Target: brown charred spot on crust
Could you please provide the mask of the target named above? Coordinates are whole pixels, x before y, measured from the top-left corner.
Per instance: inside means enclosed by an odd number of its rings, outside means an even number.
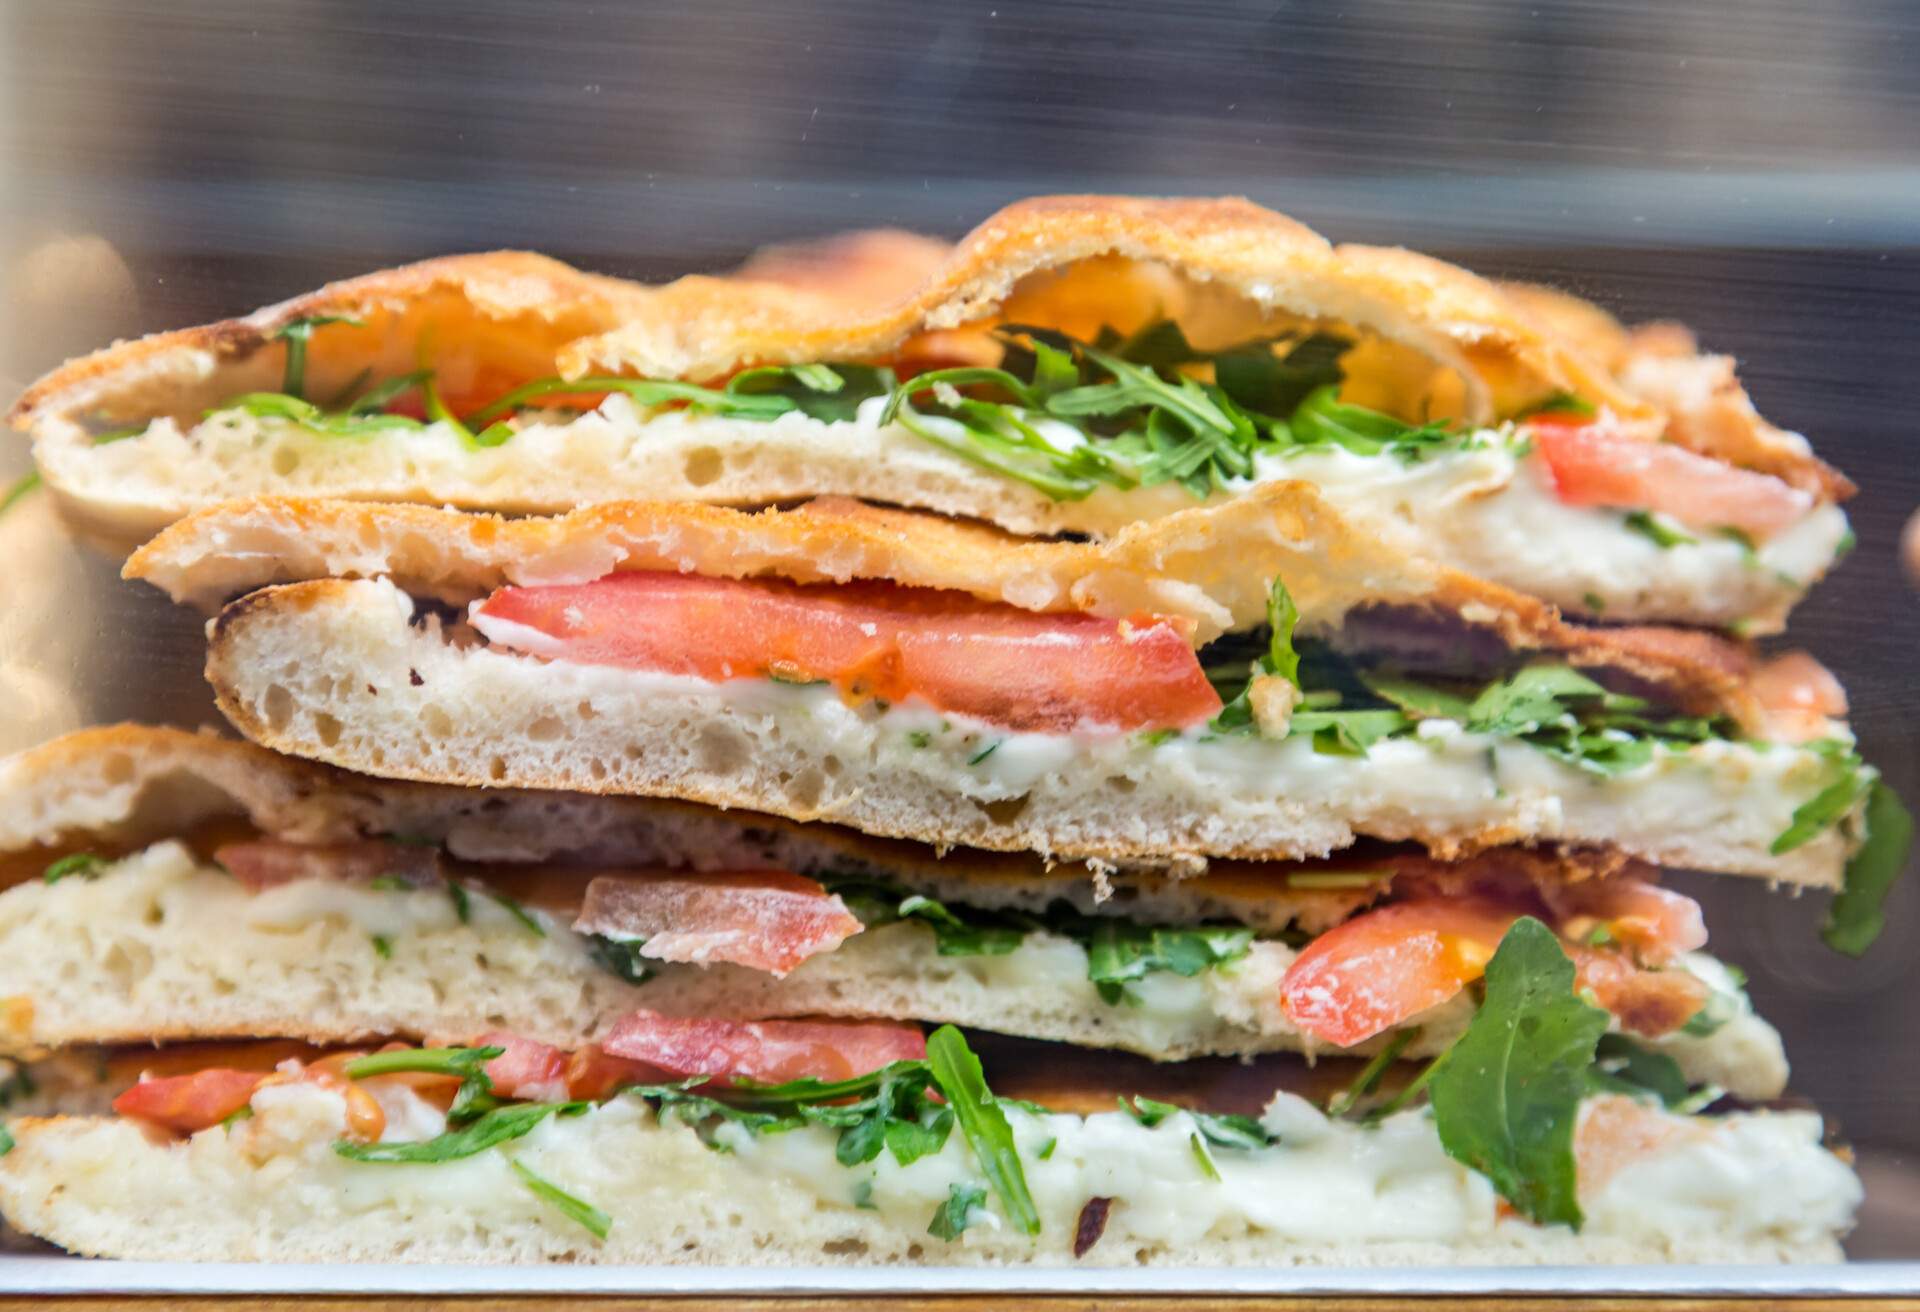
[[[1075,1259],[1084,1257],[1099,1241],[1104,1233],[1113,1200],[1107,1197],[1093,1197],[1088,1200],[1081,1210],[1077,1221],[1072,1250]]]

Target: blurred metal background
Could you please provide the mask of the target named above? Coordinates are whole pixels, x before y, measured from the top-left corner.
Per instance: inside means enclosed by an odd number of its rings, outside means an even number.
[[[1577,0],[1573,3],[1017,0],[704,0],[697,4],[240,2],[152,4],[136,0],[0,0],[0,391],[109,338],[218,318],[379,265],[451,251],[528,246],[604,271],[652,279],[731,265],[760,243],[884,223],[955,236],[1001,203],[1035,191],[1244,192],[1342,239],[1413,244],[1492,274],[1550,279],[1600,300],[1627,318],[1680,317],[1740,359],[1763,413],[1805,433],[1864,488],[1852,507],[1861,549],[1797,614],[1795,635],[1844,676],[1865,748],[1909,798],[1920,798],[1920,696],[1913,679],[1920,612],[1894,556],[1900,524],[1920,500],[1912,398],[1920,345],[1920,7],[1895,0]],[[1842,961],[1817,944],[1818,899],[1775,898],[1743,881],[1698,881],[1718,951],[1751,971],[1756,1002],[1787,1034],[1799,1092],[1816,1099],[1861,1151],[1872,1200],[1856,1254],[1920,1258],[1920,881],[1899,890],[1889,933],[1863,963]],[[210,722],[197,623],[62,539],[41,498],[0,519],[0,751],[106,718]],[[0,479],[27,468],[20,445],[4,444]]]

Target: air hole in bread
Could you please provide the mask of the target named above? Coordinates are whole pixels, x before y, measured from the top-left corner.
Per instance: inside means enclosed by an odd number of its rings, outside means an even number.
[[[584,722],[592,721],[597,718],[598,713],[594,708],[590,700],[584,699],[576,705],[576,715]]]
[[[1109,776],[1105,782],[1112,789],[1123,794],[1131,794],[1136,790],[1137,784],[1135,780],[1123,775]]]
[[[329,747],[337,745],[342,734],[343,726],[337,718],[325,712],[316,712],[314,716],[314,727],[316,734],[322,743]]]
[[[792,804],[805,808],[811,808],[818,803],[825,786],[825,780],[819,769],[809,768],[798,773],[787,787],[787,796]]]
[[[830,1241],[822,1245],[822,1253],[832,1256],[863,1256],[870,1250],[866,1241],[856,1238]]]
[[[694,744],[695,759],[702,770],[714,774],[731,773],[745,768],[750,760],[751,746],[739,729],[722,723],[709,723],[701,728]]]
[[[692,486],[701,487],[710,484],[720,477],[724,469],[724,461],[719,451],[711,447],[700,447],[688,453],[684,467],[685,480]]]
[[[998,825],[1010,825],[1018,819],[1027,807],[1030,799],[1029,795],[1023,794],[1018,797],[993,801],[981,801],[973,798],[976,806],[986,815],[989,820]]]
[[[821,766],[828,777],[837,777],[842,773],[843,767],[838,757],[830,754],[822,760]]]
[[[538,742],[550,742],[559,739],[565,731],[565,727],[557,716],[543,715],[534,720],[527,728],[526,735],[530,740]]]
[[[429,735],[435,738],[446,738],[452,736],[453,728],[451,718],[443,708],[435,704],[428,704],[421,710],[419,718]]]
[[[597,782],[603,782],[609,777],[609,768],[606,763],[597,758],[591,758],[588,762],[588,771],[591,778]]]
[[[488,763],[488,778],[497,783],[505,780],[507,773],[507,765],[504,756],[495,755]]]
[[[288,689],[281,684],[274,684],[267,689],[262,701],[262,713],[269,727],[276,732],[283,732],[289,723],[293,712],[293,698]]]
[[[288,446],[282,446],[275,450],[272,457],[271,466],[275,474],[283,477],[293,474],[300,464],[299,452]]]

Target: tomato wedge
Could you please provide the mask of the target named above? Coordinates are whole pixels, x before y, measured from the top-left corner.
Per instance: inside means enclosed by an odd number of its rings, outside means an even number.
[[[1694,899],[1640,879],[1612,878],[1579,882],[1542,891],[1560,919],[1561,936],[1583,942],[1590,940],[1596,929],[1604,925],[1607,938],[1631,949],[1640,958],[1660,962],[1704,946],[1708,940],[1702,910]]]
[[[259,840],[221,845],[214,853],[214,860],[253,892],[309,878],[335,879],[350,882],[365,882],[384,877],[397,879],[416,887],[430,887],[442,882],[440,851],[434,847],[371,840],[336,844],[315,845],[273,840]]]
[[[565,1099],[567,1088],[568,1055],[563,1049],[496,1030],[474,1040],[472,1047],[503,1047],[503,1053],[487,1063],[484,1070],[497,1096],[538,1101],[557,1101]]]
[[[181,1133],[192,1133],[214,1126],[248,1105],[256,1089],[269,1076],[264,1072],[211,1067],[191,1074],[143,1080],[114,1099],[111,1107],[118,1114],[142,1119]]]
[[[1043,614],[977,600],[966,594],[868,581],[836,586],[804,586],[774,579],[735,580],[660,572],[613,574],[587,584],[502,588],[470,611],[472,623],[495,645],[547,658],[695,676],[714,681],[747,678],[830,682],[851,700],[874,698],[896,703],[916,694],[937,708],[1017,730],[1066,731],[1088,722],[1122,729],[1183,728],[1211,718],[1222,706],[1191,647],[1187,623],[1154,616],[1126,623],[1084,614]]]
[[[1844,689],[1828,669],[1807,651],[1795,650],[1778,655],[1762,665],[1751,680],[1750,687],[1765,712],[1769,736],[1779,741],[1802,742],[1826,736],[1829,732],[1828,719],[1845,717],[1849,707]]]
[[[1576,967],[1576,990],[1590,994],[1594,1002],[1614,1015],[1624,1029],[1649,1037],[1658,1037],[1680,1028],[1708,1002],[1708,987],[1694,975],[1682,970],[1644,969],[1625,952],[1617,949],[1593,949],[1576,943],[1565,946]]]
[[[1476,897],[1394,903],[1352,918],[1309,943],[1282,978],[1281,1000],[1284,1013],[1298,1028],[1341,1047],[1355,1045],[1449,999],[1481,974],[1501,938],[1522,912],[1510,905]]]
[[[597,1045],[588,1045],[573,1052],[568,1059],[565,1078],[568,1096],[573,1099],[601,1101],[626,1085],[663,1082],[668,1076],[657,1067],[612,1055]]]
[[[627,939],[644,939],[643,956],[665,961],[698,963],[725,962],[784,976],[808,957],[831,950],[864,927],[837,896],[830,895],[818,882],[780,870],[755,872],[711,872],[649,876],[600,876],[589,883],[575,931]]]
[[[1671,444],[1647,442],[1609,433],[1603,425],[1543,416],[1527,422],[1556,494],[1567,504],[1645,510],[1664,514],[1697,529],[1733,528],[1762,541],[1795,524],[1814,508],[1811,495],[1774,477],[1731,466]]]
[[[603,1044],[608,1054],[658,1067],[677,1079],[704,1074],[722,1086],[738,1078],[770,1084],[810,1077],[831,1081],[853,1078],[899,1060],[925,1059],[925,1038],[917,1027],[886,1022],[773,1020],[750,1022],[719,1019],[670,1017],[642,1010],[620,1020]]]

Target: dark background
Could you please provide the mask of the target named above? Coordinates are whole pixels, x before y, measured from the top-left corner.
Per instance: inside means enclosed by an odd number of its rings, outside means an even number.
[[[955,237],[1003,202],[1037,192],[1247,193],[1340,239],[1412,244],[1493,274],[1555,280],[1634,318],[1677,316],[1738,357],[1763,413],[1803,432],[1865,489],[1851,507],[1861,549],[1796,615],[1794,635],[1844,676],[1865,750],[1909,797],[1920,797],[1914,658],[1920,615],[1895,560],[1897,532],[1920,495],[1911,431],[1920,315],[1920,6],[1889,1],[1476,3],[1206,3],[818,0],[640,5],[561,3],[144,3],[140,0],[0,2],[0,390],[109,338],[228,316],[344,275],[444,252],[526,245],[607,272],[652,279],[732,265],[759,243],[887,223]],[[1756,1002],[1787,1033],[1796,1081],[1861,1148],[1872,1200],[1857,1253],[1920,1258],[1920,882],[1899,889],[1890,930],[1864,963],[1837,959],[1815,940],[1821,898],[1770,897],[1747,881],[1698,881],[1718,952],[1751,971]],[[209,720],[196,623],[60,539],[42,500],[0,521],[0,750],[107,717]],[[16,447],[0,452],[0,476],[27,467]]]

